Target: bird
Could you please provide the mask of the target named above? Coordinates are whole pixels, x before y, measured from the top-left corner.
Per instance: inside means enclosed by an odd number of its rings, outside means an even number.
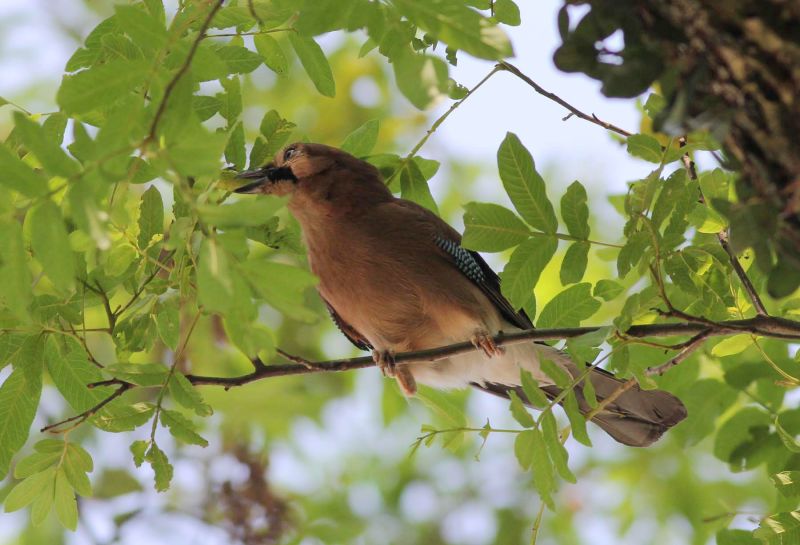
[[[508,399],[514,392],[531,407],[521,385],[521,369],[530,373],[548,398],[555,399],[561,391],[539,363],[549,359],[576,380],[586,369],[554,346],[532,342],[498,346],[493,336],[534,328],[531,319],[501,294],[500,279],[478,252],[462,247],[460,234],[436,214],[414,202],[394,196],[376,167],[342,150],[325,144],[296,142],[281,149],[270,164],[238,174],[245,183],[235,193],[288,196],[287,208],[300,224],[311,271],[319,278],[318,292],[339,330],[359,349],[372,352],[372,358],[385,375],[395,378],[404,395],[413,396],[419,384],[445,389],[473,387]],[[625,391],[591,419],[620,444],[639,447],[649,446],[688,415],[683,403],[668,391],[639,389],[638,384]],[[477,349],[438,361],[394,364],[395,353],[435,348],[469,340]],[[598,367],[587,373],[599,401],[609,396],[624,382]],[[579,407],[584,414],[591,410],[580,381],[574,388]]]

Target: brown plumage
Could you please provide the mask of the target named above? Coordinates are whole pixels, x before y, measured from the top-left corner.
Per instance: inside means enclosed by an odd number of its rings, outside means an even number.
[[[501,294],[499,279],[478,254],[461,248],[459,234],[433,213],[412,202],[394,197],[385,185],[375,167],[340,150],[325,145],[296,143],[279,152],[273,164],[241,174],[242,178],[256,180],[237,192],[290,195],[288,207],[302,227],[311,269],[320,279],[318,289],[339,329],[360,349],[372,349],[376,362],[388,375],[395,376],[406,395],[414,394],[417,382],[445,388],[472,386],[507,397],[509,389],[519,390],[520,367],[530,371],[551,398],[559,392],[550,378],[539,369],[540,358],[551,359],[576,377],[580,368],[564,354],[549,346],[530,343],[497,348],[490,338],[498,332],[532,328],[530,318],[514,309]],[[670,393],[630,389],[592,420],[618,441],[632,446],[647,446],[687,415],[682,403]],[[391,358],[394,353],[442,346],[469,339],[483,350],[437,362],[395,366]],[[593,370],[590,376],[599,399],[609,395],[621,382],[602,370]],[[588,410],[579,385],[576,392],[584,410]]]

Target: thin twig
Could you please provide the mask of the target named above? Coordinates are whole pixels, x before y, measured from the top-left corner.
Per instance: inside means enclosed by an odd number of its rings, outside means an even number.
[[[632,133],[600,119],[594,114],[586,114],[555,94],[546,90],[522,72],[515,66],[505,61],[500,61],[497,66],[511,73],[521,79],[535,90],[539,94],[555,102],[570,111],[571,114],[625,137],[630,137]],[[567,115],[564,120],[568,119],[571,115]]]
[[[151,124],[150,129],[145,141],[152,141],[155,139],[157,130],[166,108],[167,103],[179,80],[188,70],[200,43],[204,37],[213,18],[222,6],[224,0],[218,0],[210,10],[199,31],[197,37],[192,44],[184,62],[167,85]]]
[[[702,345],[709,336],[711,332],[708,328],[693,337],[685,343],[679,353],[665,363],[645,370],[645,376],[660,376],[670,369],[679,364],[687,358],[698,348]]]
[[[154,280],[157,275],[161,272],[161,268],[155,268],[151,273],[135,291],[129,301],[121,307],[116,310],[114,314],[118,317],[122,315],[128,308],[130,308],[144,291],[148,284]],[[168,261],[174,254],[177,250],[171,250],[166,254],[164,261]]]
[[[725,231],[721,231],[716,235],[721,246],[728,256],[735,273],[740,280],[744,289],[751,301],[758,315],[765,316],[769,315],[761,299],[730,245]],[[698,178],[695,164],[691,159],[688,153],[683,153],[682,160],[685,169],[690,179],[696,182]],[[679,144],[681,149],[687,145],[687,138],[683,136],[679,138]],[[698,184],[698,189],[701,203],[708,204],[703,193]]]
[[[388,186],[407,164],[408,164],[424,145],[430,137],[453,111],[454,111],[476,91],[495,74],[502,69],[499,65],[493,68],[490,72],[473,87],[469,89],[466,95],[456,102],[454,102],[446,112],[436,120],[426,133],[417,143],[414,147],[400,162],[392,174],[385,180],[385,184]]]
[[[91,408],[77,415],[53,424],[41,428],[41,432],[61,433],[73,429],[88,419],[95,414],[105,406],[115,399],[119,397],[128,390],[134,386],[130,383],[122,383],[117,390],[109,396]],[[66,424],[74,422],[74,425],[64,430],[56,429]]]

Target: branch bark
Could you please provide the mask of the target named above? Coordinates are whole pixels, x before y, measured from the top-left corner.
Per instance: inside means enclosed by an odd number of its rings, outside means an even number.
[[[800,323],[775,317],[757,316],[749,319],[720,322],[690,322],[635,325],[626,331],[625,336],[633,338],[691,336],[703,335],[702,341],[709,337],[748,333],[761,336],[786,339],[800,339]],[[226,389],[273,377],[326,372],[340,372],[375,366],[372,356],[314,362],[266,364],[257,359],[254,363],[254,369],[251,373],[234,377],[187,375],[188,380],[196,385],[213,385],[222,386]],[[595,331],[601,327],[579,327],[554,329],[534,329],[494,336],[494,341],[499,347],[534,341],[560,340],[577,337]],[[396,354],[395,361],[398,365],[421,362],[433,362],[477,350],[469,341],[437,348]],[[688,346],[696,347],[694,342],[677,344],[684,352]],[[670,366],[677,365],[681,360]]]

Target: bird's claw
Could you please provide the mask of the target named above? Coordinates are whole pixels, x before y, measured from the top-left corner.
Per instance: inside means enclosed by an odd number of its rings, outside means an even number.
[[[397,377],[397,368],[393,352],[389,350],[373,350],[372,355],[373,360],[383,375],[392,378]]]
[[[489,357],[501,356],[505,353],[505,349],[502,347],[497,345],[491,335],[484,331],[477,331],[470,340],[475,347],[483,351],[486,356]]]

